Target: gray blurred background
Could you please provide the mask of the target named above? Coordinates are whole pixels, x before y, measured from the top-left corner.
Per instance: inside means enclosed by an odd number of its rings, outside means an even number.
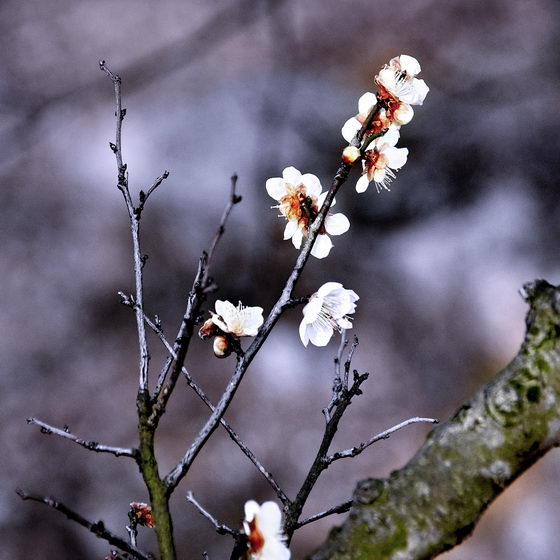
[[[101,559],[110,547],[42,505],[20,501],[13,491],[18,485],[57,497],[92,520],[100,518],[123,535],[129,501],[147,499],[137,468],[131,460],[92,453],[25,424],[30,415],[110,445],[135,446],[136,333],[133,313],[120,305],[116,292],[133,290],[128,222],[108,142],[114,139],[114,102],[111,82],[97,69],[100,57],[123,78],[125,116],[123,145],[132,190],[146,189],[165,168],[172,174],[150,200],[143,218],[147,312],[160,315],[169,338],[175,335],[200,252],[209,245],[228,195],[230,174],[237,171],[243,202],[235,208],[215,261],[216,297],[271,308],[298,254],[282,237],[283,226],[263,185],[289,165],[317,174],[327,187],[336,169],[344,142],[339,132],[381,65],[402,52],[418,57],[431,92],[400,137],[411,153],[390,192],[355,194],[356,170],[338,196],[337,210],[350,216],[351,227],[324,261],[311,260],[298,286],[298,296],[313,292],[325,281],[339,281],[360,295],[353,331],[361,341],[353,366],[373,374],[345,419],[333,447],[344,449],[412,415],[446,417],[511,359],[523,338],[525,306],[516,290],[537,276],[560,283],[558,166],[560,7],[554,0],[314,0],[149,1],[3,0],[0,5],[1,266],[2,444],[0,514],[3,559]],[[321,408],[329,401],[335,340],[325,349],[303,348],[297,334],[301,310],[287,312],[252,365],[227,418],[292,497],[297,490],[319,445],[323,423]],[[560,544],[560,457],[553,451],[490,507],[468,543],[443,556],[447,559],[555,560]],[[188,489],[223,522],[239,527],[244,500],[275,498],[254,469],[221,429],[215,433],[175,495],[173,507],[180,558],[227,558],[232,543],[217,534],[183,497]],[[317,485],[304,512],[309,515],[348,499],[358,478],[386,475],[403,465],[422,443],[429,428],[419,424],[381,442],[356,459],[336,462]],[[163,472],[170,470],[205,420],[206,412],[181,382],[157,438]],[[196,340],[186,364],[215,401],[231,375],[234,359],[216,361],[209,344]],[[295,559],[311,551],[342,518],[336,516],[302,529],[292,541]],[[157,340],[150,338],[155,375],[164,356]],[[154,537],[144,530],[139,544],[154,550]]]

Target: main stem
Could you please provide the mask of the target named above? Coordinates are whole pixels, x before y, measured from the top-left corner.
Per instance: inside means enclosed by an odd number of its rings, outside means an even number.
[[[137,408],[139,415],[139,436],[140,442],[138,464],[145,483],[149,493],[160,555],[161,560],[176,560],[176,554],[173,536],[173,528],[169,505],[170,492],[168,486],[160,477],[154,448],[155,432],[154,428],[149,424],[148,419],[151,413],[151,409],[149,393],[145,391],[138,394]]]

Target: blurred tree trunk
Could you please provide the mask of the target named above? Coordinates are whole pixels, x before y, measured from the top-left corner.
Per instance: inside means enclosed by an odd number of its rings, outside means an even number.
[[[332,530],[326,542],[310,557],[314,560],[333,559],[386,559],[415,560],[431,558],[456,545],[469,535],[486,507],[514,480],[560,441],[560,287],[554,287],[541,279],[524,286],[526,300],[530,306],[526,320],[527,329],[524,341],[516,357],[498,376],[461,407],[450,419],[430,433],[425,444],[405,467],[392,473],[388,479],[368,479],[360,482],[355,491],[354,502],[348,518],[342,526]]]

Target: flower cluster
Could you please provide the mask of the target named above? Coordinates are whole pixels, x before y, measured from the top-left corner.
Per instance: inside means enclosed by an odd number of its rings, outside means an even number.
[[[283,170],[282,178],[269,178],[266,183],[266,188],[269,195],[280,203],[273,208],[278,208],[281,214],[287,221],[284,233],[284,240],[291,239],[293,244],[298,250],[301,246],[303,238],[307,236],[309,228],[317,216],[328,192],[322,192],[322,187],[318,178],[314,175],[309,173],[303,174],[293,167],[288,167]],[[320,259],[328,255],[333,245],[328,235],[339,235],[346,232],[349,228],[349,221],[343,213],[327,215],[314,243],[311,254]],[[334,201],[330,206],[334,206]]]
[[[245,503],[245,518],[243,524],[245,535],[247,536],[248,550],[251,560],[289,560],[291,555],[289,550],[285,544],[281,528],[281,514],[279,506],[274,502],[270,501],[266,502],[259,506],[257,502],[250,500]]]
[[[317,346],[326,346],[332,337],[334,330],[339,331],[353,327],[347,314],[353,313],[356,308],[355,302],[360,298],[354,291],[343,288],[342,284],[335,282],[328,282],[320,287],[318,291],[311,296],[309,301],[303,309],[303,319],[300,324],[299,333],[303,344],[307,346],[309,342]]]
[[[216,356],[220,358],[224,358],[230,355],[237,345],[240,337],[249,336],[255,336],[263,322],[263,308],[259,307],[244,307],[240,301],[236,307],[228,301],[217,300],[215,304],[216,313],[210,311],[211,318],[207,320],[199,330],[199,335],[203,340],[214,336],[213,350]]]
[[[395,171],[399,170],[407,161],[408,149],[396,147],[400,133],[400,127],[410,122],[414,114],[413,105],[422,105],[429,89],[423,80],[416,78],[422,68],[414,57],[407,55],[401,55],[390,60],[375,77],[375,82],[378,88],[377,94],[368,92],[361,96],[358,103],[358,114],[347,121],[342,128],[342,134],[347,142],[352,143],[358,133],[362,130],[361,145],[363,172],[355,187],[358,193],[364,192],[368,187],[370,182],[374,181],[377,191],[389,190],[388,185],[395,177]]]

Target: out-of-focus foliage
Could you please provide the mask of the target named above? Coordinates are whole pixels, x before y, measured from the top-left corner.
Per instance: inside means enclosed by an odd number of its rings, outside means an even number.
[[[4,0],[0,5],[2,67],[0,84],[1,262],[2,441],[4,446],[0,507],[4,555],[23,560],[40,551],[43,558],[94,560],[106,554],[109,548],[49,510],[20,501],[11,490],[20,484],[58,497],[87,516],[123,533],[129,502],[147,500],[136,467],[130,460],[96,455],[25,426],[25,417],[33,415],[89,438],[115,445],[134,445],[137,348],[133,315],[118,303],[117,290],[132,290],[130,243],[125,207],[115,185],[115,163],[108,145],[114,134],[112,86],[96,66],[101,57],[123,78],[126,115],[123,144],[132,188],[145,188],[166,168],[172,175],[150,200],[143,216],[147,312],[160,314],[167,334],[173,338],[201,249],[208,246],[227,198],[230,174],[237,171],[243,202],[236,207],[214,265],[220,298],[270,309],[297,255],[292,245],[282,241],[282,227],[263,185],[288,165],[316,174],[328,185],[345,144],[339,131],[382,64],[402,52],[417,57],[431,92],[400,138],[411,154],[390,192],[355,194],[352,178],[337,197],[337,209],[351,217],[351,231],[338,238],[326,262],[311,261],[297,290],[309,295],[326,281],[341,282],[361,295],[353,328],[361,342],[354,365],[373,374],[336,438],[343,449],[413,414],[444,417],[510,359],[522,338],[524,306],[515,290],[535,276],[559,282],[560,199],[557,184],[559,7],[553,0],[402,0],[221,1],[99,2]],[[320,410],[329,401],[335,341],[327,349],[303,348],[296,331],[302,312],[296,309],[284,317],[252,366],[227,418],[290,494],[297,488],[317,448],[323,422]],[[552,560],[560,543],[557,529],[560,465],[553,453],[493,505],[470,542],[446,555],[450,560],[494,558]],[[213,436],[174,500],[178,549],[183,557],[224,557],[230,545],[181,497],[189,488],[220,520],[239,527],[246,499],[273,499],[268,487],[221,430]],[[376,445],[357,460],[337,463],[313,493],[306,511],[311,514],[348,498],[358,477],[381,476],[402,465],[420,444],[427,428],[418,426]],[[186,387],[176,392],[158,439],[163,471],[171,468],[207,415]],[[188,368],[215,400],[227,382],[233,360],[216,361],[208,344],[196,342],[188,359]],[[292,543],[296,559],[321,541],[335,517],[302,529]],[[152,348],[154,373],[163,354],[154,338]],[[140,535],[142,546],[155,548],[150,536]]]

